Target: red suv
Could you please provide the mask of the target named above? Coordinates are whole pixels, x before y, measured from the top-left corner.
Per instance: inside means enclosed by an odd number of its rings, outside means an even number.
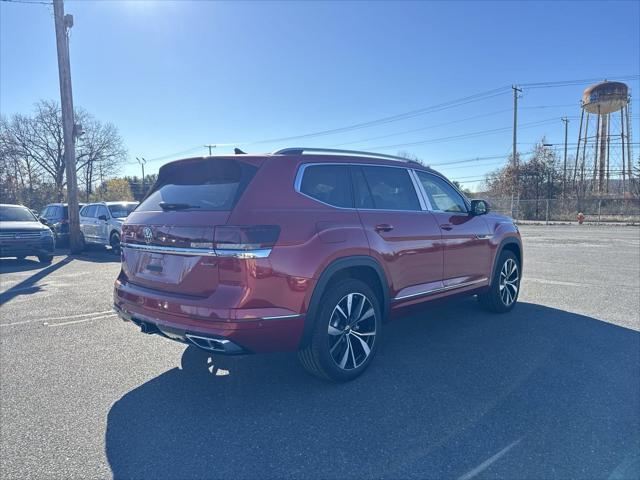
[[[369,366],[380,343],[384,319],[399,308],[456,294],[477,295],[481,305],[497,313],[512,310],[519,294],[523,248],[518,230],[511,218],[491,213],[485,200],[468,201],[446,177],[418,163],[391,156],[370,153],[321,149],[289,148],[272,154],[193,158],[172,162],[161,167],[156,185],[122,226],[122,268],[114,287],[114,304],[121,317],[140,326],[141,330],[194,346],[191,350],[231,354],[298,350],[302,366],[320,377],[336,381],[352,380]]]

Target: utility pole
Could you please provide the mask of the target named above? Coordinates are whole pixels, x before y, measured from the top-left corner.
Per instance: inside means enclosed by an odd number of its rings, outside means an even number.
[[[209,152],[209,156],[213,155],[212,154],[212,149],[217,147],[217,145],[213,144],[207,144],[203,146],[206,148],[208,148]]]
[[[136,159],[140,165],[142,170],[142,195],[143,199],[146,193],[145,184],[145,179],[144,166],[146,163],[146,159],[143,157],[136,157]]]
[[[519,167],[517,153],[517,116],[518,98],[518,94],[523,90],[514,85],[513,84],[512,88],[513,92],[513,128],[512,165],[514,173],[511,201],[511,214],[515,219],[514,202],[514,198],[517,194],[519,202],[519,178],[518,171]]]
[[[74,117],[69,52],[68,31],[73,25],[73,15],[65,15],[63,0],[53,0],[55,28],[57,49],[63,130],[64,153],[67,181],[67,195],[69,222],[69,245],[71,253],[79,253],[81,249],[79,221],[78,197],[76,173],[75,143],[76,131]]]
[[[567,156],[568,126],[569,120],[566,116],[561,119],[564,124],[565,129],[564,142],[564,152],[563,173],[562,194],[563,200],[566,195],[566,184],[567,162]]]

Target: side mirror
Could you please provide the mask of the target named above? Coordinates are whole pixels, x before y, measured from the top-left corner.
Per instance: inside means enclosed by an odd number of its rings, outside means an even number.
[[[470,213],[473,215],[483,215],[489,213],[490,209],[489,204],[486,200],[477,199],[475,200],[471,200],[471,209]]]
[[[107,220],[107,216],[103,214],[103,215],[98,216],[98,220],[102,220],[105,221]]]
[[[47,225],[47,220],[44,218],[43,217],[39,217],[38,219],[42,224]]]

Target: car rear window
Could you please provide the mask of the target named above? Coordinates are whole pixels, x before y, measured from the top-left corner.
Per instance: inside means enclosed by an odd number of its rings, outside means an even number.
[[[136,207],[138,203],[124,203],[122,204],[113,204],[108,206],[110,212],[113,217],[118,218],[126,218]]]
[[[167,165],[161,169],[157,182],[148,196],[135,211],[163,211],[162,205],[178,205],[180,210],[228,211],[232,209],[257,171],[257,167],[232,159],[215,158],[211,159],[175,163]]]

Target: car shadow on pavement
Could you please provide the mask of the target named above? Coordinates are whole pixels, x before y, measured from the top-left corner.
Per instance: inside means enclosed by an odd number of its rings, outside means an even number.
[[[110,250],[104,249],[106,248],[100,246],[86,245],[83,251],[79,254],[77,256],[79,259],[95,263],[120,263],[121,259],[120,254],[115,254]]]
[[[384,341],[373,364],[363,376],[348,384],[330,384],[309,376],[297,365],[295,353],[216,358],[217,375],[203,378],[176,367],[127,393],[112,406],[107,421],[106,453],[115,478],[263,478],[286,477],[325,478],[472,478],[477,476],[503,478],[638,478],[640,471],[640,333],[570,312],[522,302],[510,314],[494,315],[481,311],[471,299],[456,304],[425,308],[421,312],[386,325]]]
[[[12,299],[20,295],[28,295],[41,291],[46,284],[35,285],[47,276],[64,266],[73,260],[73,257],[68,256],[57,262],[50,264],[45,264],[37,263],[40,268],[37,272],[18,283],[0,294],[0,305],[4,305]],[[31,263],[35,263],[28,260],[19,261],[3,260],[0,263],[0,273],[4,274],[32,270],[29,267]],[[20,268],[25,264],[26,268]]]
[[[120,256],[115,254],[110,250],[97,246],[91,246],[87,245],[81,253],[73,255],[67,250],[61,248],[55,249],[54,257],[66,256],[68,258],[74,258],[95,263],[118,263],[121,261]],[[45,270],[51,266],[50,264],[44,264],[34,259],[27,257],[26,259],[20,260],[13,258],[4,258],[0,259],[0,274],[4,274],[21,272],[35,270]]]
[[[51,265],[49,264],[42,263],[35,259],[27,258],[21,260],[13,258],[2,258],[0,261],[0,274],[4,274],[21,272],[35,270],[41,270]]]

